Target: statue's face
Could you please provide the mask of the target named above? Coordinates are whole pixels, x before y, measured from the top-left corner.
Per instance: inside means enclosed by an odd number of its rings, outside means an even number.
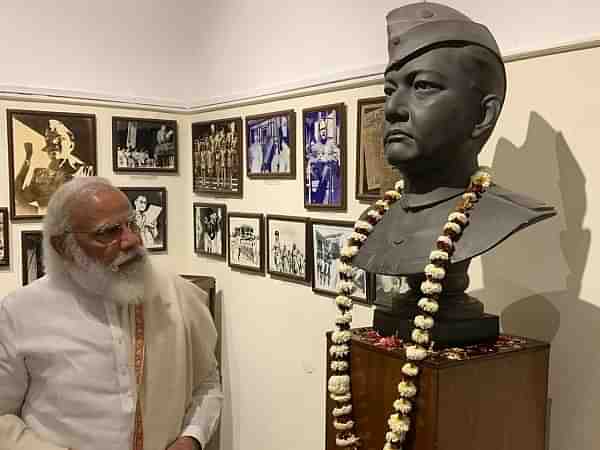
[[[438,167],[460,157],[466,143],[470,140],[475,124],[481,120],[481,94],[473,87],[472,76],[464,69],[460,59],[467,57],[463,48],[438,48],[430,51],[408,62],[396,71],[388,71],[385,77],[385,155],[390,164],[406,170],[418,171]]]

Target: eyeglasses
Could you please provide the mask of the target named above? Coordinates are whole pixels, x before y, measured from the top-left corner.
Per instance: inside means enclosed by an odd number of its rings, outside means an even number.
[[[131,232],[135,234],[139,234],[140,229],[133,217],[131,217],[124,223],[102,225],[98,229],[90,231],[66,230],[65,233],[80,234],[88,234],[93,239],[102,244],[107,245],[114,243],[122,238],[123,233],[126,227]]]

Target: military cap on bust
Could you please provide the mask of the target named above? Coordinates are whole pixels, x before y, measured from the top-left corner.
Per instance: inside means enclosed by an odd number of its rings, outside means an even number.
[[[420,2],[393,9],[387,16],[389,62],[385,72],[392,66],[401,65],[415,54],[421,54],[431,47],[444,43],[467,43],[481,46],[489,50],[502,62],[500,51],[494,38],[486,26],[475,22],[465,15],[450,7],[436,3]]]

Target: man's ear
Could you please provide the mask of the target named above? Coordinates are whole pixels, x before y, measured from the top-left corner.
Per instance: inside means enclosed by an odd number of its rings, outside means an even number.
[[[472,132],[472,138],[478,138],[493,128],[499,116],[501,108],[501,101],[498,96],[491,94],[484,97],[481,101],[482,117],[480,122],[476,124]]]
[[[59,255],[64,259],[69,259],[70,255],[67,254],[64,235],[60,235],[58,236],[54,236],[50,237],[50,242],[52,246]]]

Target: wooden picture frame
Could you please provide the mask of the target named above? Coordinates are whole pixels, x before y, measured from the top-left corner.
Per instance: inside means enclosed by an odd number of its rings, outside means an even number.
[[[287,110],[245,117],[246,143],[246,173],[248,178],[263,179],[294,179],[296,175],[296,114],[294,110]]]
[[[242,147],[243,135],[242,121],[241,117],[193,123],[192,126],[192,158],[193,192],[199,194],[211,194],[222,197],[243,197],[243,181],[244,177]]]
[[[311,219],[312,257],[312,265],[313,269],[312,286],[313,292],[324,295],[334,297],[338,295],[337,287],[339,279],[338,267],[340,252],[350,235],[354,230],[354,222],[350,221],[317,219]],[[368,305],[371,298],[370,293],[371,281],[368,272],[358,268],[353,268],[355,291],[351,298],[356,302]]]
[[[22,275],[22,285],[24,286],[45,275],[45,271],[43,263],[43,232],[38,230],[33,231],[21,231],[21,253]]]
[[[9,213],[8,208],[2,207],[0,210],[0,266],[10,266],[10,251],[9,228]]]
[[[275,215],[267,215],[267,272],[273,276],[280,278],[305,282],[309,282],[312,274],[311,260],[310,219],[302,217]]]
[[[7,114],[10,193],[10,211],[12,220],[43,218],[50,196],[65,182],[77,176],[91,176],[97,173],[96,115],[86,114],[25,110],[14,110],[8,109]]]
[[[126,195],[129,201],[134,215],[134,219],[140,230],[140,234],[144,247],[150,252],[167,252],[167,219],[168,215],[167,202],[167,192],[165,187],[120,187],[119,189]]]
[[[225,204],[197,202],[193,204],[194,228],[194,249],[195,253],[225,260],[227,256],[226,249],[227,223],[227,208]]]
[[[114,173],[176,173],[178,169],[178,124],[176,120],[170,120],[126,117],[112,117],[112,149],[113,169]]]
[[[342,103],[325,105],[303,110],[302,128],[303,132],[303,176],[304,208],[314,210],[337,210],[342,211],[346,209],[347,193],[346,183],[347,177],[346,117],[346,106]]]
[[[228,251],[228,265],[233,268],[262,273],[265,271],[265,235],[264,216],[261,214],[230,212],[227,216],[228,241],[227,245]]]

